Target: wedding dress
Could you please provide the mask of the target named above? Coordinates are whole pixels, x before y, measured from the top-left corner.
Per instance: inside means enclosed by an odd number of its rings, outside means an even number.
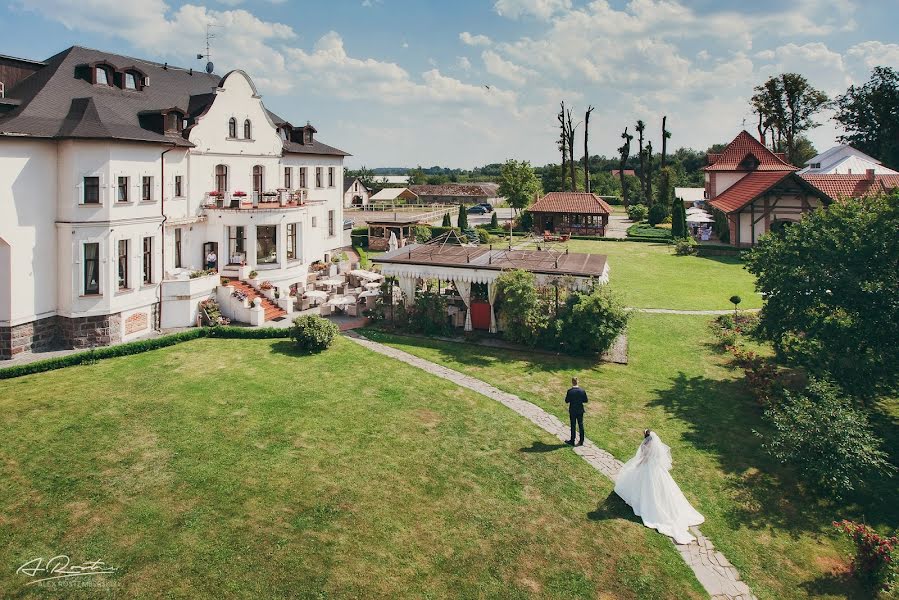
[[[641,444],[635,456],[623,466],[616,480],[615,491],[633,510],[636,515],[642,518],[643,524],[673,538],[678,544],[687,544],[695,539],[687,528],[704,522],[704,517],[691,506],[668,471],[672,468],[671,450],[667,447],[653,431]]]

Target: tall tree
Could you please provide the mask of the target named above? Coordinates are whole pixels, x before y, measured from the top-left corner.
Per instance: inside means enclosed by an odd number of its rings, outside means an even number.
[[[567,108],[567,121],[566,132],[569,155],[569,163],[571,187],[571,191],[575,193],[577,187],[576,168],[574,154],[575,132],[575,126],[572,117],[571,110]]]
[[[567,144],[566,121],[565,103],[562,100],[560,112],[558,113],[557,118],[560,124],[560,138],[558,144],[561,151],[562,158],[560,163],[561,169],[561,183],[560,190],[563,191],[566,189],[566,182],[567,172],[566,168],[567,154]]]
[[[500,179],[499,195],[505,197],[510,206],[517,212],[528,207],[531,203],[535,195],[539,194],[541,190],[540,182],[528,161],[519,161],[510,159],[502,165]]]
[[[886,67],[879,66],[874,69],[868,82],[861,86],[851,86],[846,93],[837,98],[837,113],[835,119],[847,133],[839,138],[841,142],[849,143],[858,149],[880,160],[887,166],[894,169],[899,169],[899,71]]]
[[[795,73],[785,73],[775,77],[769,78],[765,83],[754,88],[755,93],[750,102],[754,110],[760,117],[760,137],[764,130],[770,129],[776,151],[785,152],[789,161],[794,164],[798,164],[797,141],[803,133],[820,125],[814,121],[814,116],[829,105],[830,101],[825,93],[812,87],[803,75]]]
[[[643,134],[646,126],[642,120],[638,120],[635,128],[638,134],[638,155],[640,166],[639,180],[641,191],[641,197],[645,203],[646,198],[646,189],[645,166],[644,139]]]
[[[664,169],[666,167],[667,145],[667,140],[671,138],[671,132],[666,129],[667,116],[663,116],[662,123],[662,141],[661,164],[661,169]]]
[[[653,164],[653,149],[651,141],[647,141],[646,156],[645,162],[646,166],[646,172],[645,176],[646,182],[646,202],[648,206],[652,206],[653,202],[652,184]],[[667,203],[665,203],[666,207],[667,209]]]
[[[467,214],[464,203],[460,203],[459,208],[457,219],[457,227],[461,230],[468,229],[469,225],[468,226]]]
[[[625,171],[630,152],[631,143],[633,135],[628,134],[627,126],[621,136],[624,142],[618,150],[620,156],[619,165],[619,174],[621,189],[623,206],[627,208],[629,204],[628,193],[628,187],[626,181]]]
[[[589,122],[590,116],[594,109],[592,106],[588,106],[585,115],[584,126],[585,124],[584,135],[584,168],[585,190],[587,193],[591,192],[590,172],[589,163],[588,137],[589,135]]]

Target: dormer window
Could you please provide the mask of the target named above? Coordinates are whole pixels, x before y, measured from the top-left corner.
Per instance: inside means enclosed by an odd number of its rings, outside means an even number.
[[[229,130],[228,137],[232,139],[237,138],[237,123],[236,119],[232,117],[229,121]]]
[[[105,67],[97,66],[99,67],[95,67],[95,80],[97,84],[102,85],[110,85],[109,79],[109,73]]]
[[[244,123],[244,139],[252,139],[252,129],[251,122],[248,118]]]
[[[750,153],[741,161],[740,166],[741,169],[748,170],[752,171],[757,169],[760,163],[760,162],[756,156]]]
[[[307,127],[303,131],[303,145],[311,145],[313,140],[313,135],[311,129]]]
[[[137,83],[137,77],[135,73],[131,72],[126,72],[124,76],[124,85],[125,89],[134,90],[138,90]]]
[[[177,111],[173,111],[166,114],[165,121],[165,128],[167,132],[181,132],[183,129],[183,114]]]

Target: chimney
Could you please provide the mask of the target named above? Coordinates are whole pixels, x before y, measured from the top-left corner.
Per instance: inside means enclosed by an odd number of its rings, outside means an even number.
[[[867,169],[866,172],[866,180],[870,182],[874,182],[875,180],[875,170],[873,169]]]

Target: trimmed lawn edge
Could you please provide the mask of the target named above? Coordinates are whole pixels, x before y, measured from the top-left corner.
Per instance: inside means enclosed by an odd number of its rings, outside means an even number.
[[[290,328],[248,328],[227,326],[199,328],[149,339],[102,347],[68,355],[0,369],[0,380],[10,379],[32,374],[50,371],[83,364],[90,364],[98,360],[137,354],[201,338],[244,339],[265,339],[286,338],[290,337]]]

